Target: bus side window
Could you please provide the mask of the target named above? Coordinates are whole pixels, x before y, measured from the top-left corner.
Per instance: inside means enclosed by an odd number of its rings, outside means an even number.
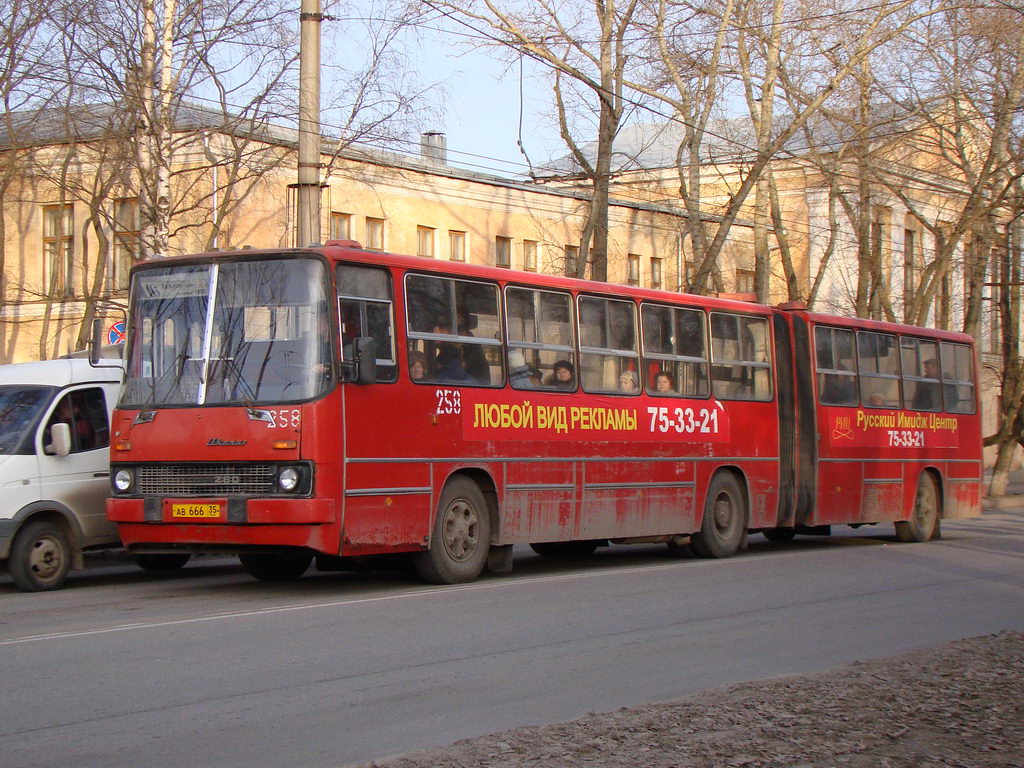
[[[645,365],[645,384],[648,394],[659,396],[707,397],[709,392],[705,326],[705,315],[702,311],[644,303],[641,308],[643,335],[643,350]]]
[[[421,382],[469,386],[501,386],[504,382],[502,352],[502,341],[497,286],[491,283],[419,274],[407,274],[405,283],[409,366],[420,360],[426,365]]]
[[[576,390],[575,363],[571,296],[565,293],[508,286],[506,290],[505,308],[508,343],[509,384],[515,389],[545,389],[565,391]]]
[[[863,331],[858,331],[857,336],[858,362],[861,401],[866,408],[901,408],[899,354],[899,346],[895,335]]]
[[[945,408],[948,412],[969,414],[975,412],[975,390],[973,356],[970,346],[948,342],[941,342],[940,347],[941,353],[944,401]]]
[[[397,366],[395,358],[394,329],[394,319],[391,276],[387,271],[379,268],[348,264],[339,264],[337,270],[338,312],[341,324],[342,360],[345,365],[354,360],[355,339],[364,336],[372,337],[376,343],[377,381],[384,383],[397,381]]]
[[[580,349],[580,381],[585,391],[601,393],[638,394],[640,390],[636,324],[636,306],[632,301],[609,299],[582,295],[579,299]]]
[[[819,326],[815,330],[815,342],[818,398],[820,403],[824,405],[854,406],[858,405],[857,380],[857,371],[854,347],[854,334],[852,330]]]
[[[712,312],[711,317],[712,358],[711,371],[714,395],[722,399],[768,401],[772,399],[771,370],[767,321],[763,318]]]

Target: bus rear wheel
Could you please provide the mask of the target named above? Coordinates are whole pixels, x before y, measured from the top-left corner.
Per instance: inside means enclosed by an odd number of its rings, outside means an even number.
[[[466,477],[456,477],[446,485],[440,497],[429,549],[414,554],[413,561],[417,571],[425,581],[437,584],[451,584],[471,582],[479,576],[486,562],[490,543],[490,520],[485,499],[476,483]]]
[[[277,582],[294,581],[301,577],[308,568],[312,560],[312,555],[307,552],[290,552],[286,553],[247,553],[238,555],[240,562],[244,570],[255,578],[262,581]]]
[[[737,552],[743,541],[747,517],[745,499],[741,486],[735,475],[728,472],[720,472],[713,479],[707,493],[701,529],[691,537],[691,547],[697,556],[711,558],[722,558],[731,556]]]
[[[913,513],[909,520],[895,522],[895,529],[898,540],[905,543],[918,542],[925,542],[934,537],[938,526],[939,516],[939,492],[934,476],[927,472],[922,474],[918,484]]]

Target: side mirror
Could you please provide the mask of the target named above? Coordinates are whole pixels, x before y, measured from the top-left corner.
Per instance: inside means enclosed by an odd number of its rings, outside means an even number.
[[[90,365],[94,367],[99,367],[99,363],[101,356],[103,333],[102,321],[98,318],[94,318],[92,325],[92,331],[89,352],[89,357]]]
[[[54,454],[60,456],[66,456],[70,454],[72,445],[70,425],[64,422],[58,422],[51,425],[50,430],[51,447]]]
[[[357,337],[355,341],[355,350],[356,381],[360,384],[371,384],[376,382],[377,375],[376,366],[376,343],[372,337]]]

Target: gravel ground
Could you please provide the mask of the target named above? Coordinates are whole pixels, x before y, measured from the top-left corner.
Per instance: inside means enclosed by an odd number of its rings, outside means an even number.
[[[820,673],[787,676],[708,691],[681,699],[584,717],[562,724],[526,727],[456,743],[448,747],[406,754],[366,764],[361,768],[514,768],[518,766],[601,766],[631,768],[896,768],[1024,768],[1024,633],[1006,631],[874,661],[860,662]]]

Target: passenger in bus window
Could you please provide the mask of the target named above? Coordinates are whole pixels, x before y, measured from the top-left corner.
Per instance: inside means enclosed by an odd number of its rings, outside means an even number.
[[[931,411],[941,409],[940,393],[938,381],[940,375],[937,360],[929,359],[923,362],[923,378],[932,379],[936,381],[917,381],[915,390],[912,400],[912,409]]]
[[[655,376],[655,391],[659,394],[671,394],[675,392],[675,386],[672,374],[668,371],[663,369],[657,372]]]
[[[619,377],[619,390],[624,393],[634,393],[638,391],[638,380],[637,375],[634,371],[626,370],[621,373]]]
[[[529,389],[539,387],[539,376],[526,362],[523,353],[519,350],[511,350],[508,355],[509,371],[509,382],[513,388],[520,389]]]
[[[462,353],[464,371],[474,380],[486,383],[490,383],[490,370],[484,352],[483,347],[477,344],[462,344]],[[475,314],[463,314],[459,322],[459,336],[474,337],[473,329],[477,327],[478,320]]]
[[[567,360],[559,360],[554,363],[552,373],[545,382],[546,386],[553,387],[564,390],[575,390],[575,376],[573,364]]]
[[[426,358],[423,352],[416,350],[409,351],[409,374],[411,379],[418,381],[423,379],[426,371]]]
[[[435,362],[435,370],[434,379],[444,383],[478,383],[476,379],[469,375],[463,366],[459,345],[448,342],[443,342],[438,345],[438,350]]]
[[[886,405],[886,401],[884,395],[877,392],[870,395],[868,399],[868,405],[872,407],[883,407]]]

